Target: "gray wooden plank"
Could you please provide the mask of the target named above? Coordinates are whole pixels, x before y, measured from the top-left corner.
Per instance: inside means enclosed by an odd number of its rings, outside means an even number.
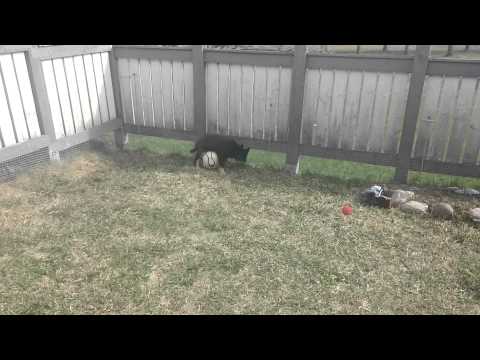
[[[228,135],[229,129],[229,85],[230,79],[229,64],[219,64],[218,67],[218,133],[224,135]]]
[[[362,81],[362,72],[350,72],[349,77],[348,96],[346,97],[344,119],[344,124],[342,128],[342,135],[341,144],[340,148],[348,150],[353,150],[353,142],[356,130],[358,112],[360,97]]]
[[[185,130],[195,130],[194,117],[194,87],[193,80],[194,82],[193,69],[193,63],[188,62],[184,62],[183,65],[184,94],[184,99],[185,121]]]
[[[205,60],[208,62],[212,62],[235,65],[244,65],[264,67],[269,66],[275,67],[279,66],[286,67],[291,67],[293,62],[293,58],[292,54],[284,53],[253,51],[255,52],[228,50],[213,50],[209,49],[205,51]]]
[[[31,49],[32,55],[35,58],[43,60],[60,58],[67,57],[71,57],[79,55],[98,53],[112,50],[112,45],[55,45],[57,46],[41,47],[35,47]]]
[[[229,135],[235,136],[239,136],[240,132],[241,110],[241,95],[242,88],[241,84],[242,78],[242,72],[241,65],[231,65],[230,70],[230,86],[229,93],[230,91],[229,108]]]
[[[145,59],[140,59],[140,72],[141,88],[142,102],[142,106],[144,117],[144,122],[145,126],[151,127],[155,127],[153,116],[153,102],[152,89],[151,76],[150,61]]]
[[[162,65],[159,60],[151,60],[151,67],[152,89],[153,94],[154,114],[154,119],[155,127],[161,128],[165,128],[165,112],[164,108],[163,87]]]
[[[194,45],[192,54],[193,68],[193,97],[194,115],[195,131],[200,137],[206,133],[206,83],[205,64],[203,50],[203,45]]]
[[[192,54],[192,49],[178,48],[172,48],[168,49],[162,48],[146,48],[126,47],[122,47],[114,46],[113,50],[117,58],[134,59],[147,59],[151,60],[172,61],[187,61],[191,62],[193,57]]]
[[[31,51],[26,52],[26,60],[29,77],[31,81],[33,98],[38,113],[37,114],[39,122],[40,132],[42,135],[46,135],[53,139],[55,138],[55,129],[53,124],[50,106],[41,63],[41,61],[32,57]]]
[[[302,113],[306,66],[306,45],[296,45],[293,66],[291,91],[290,96],[289,123],[289,127],[288,140],[289,148],[287,152],[286,165],[287,171],[293,174],[297,174],[299,169],[300,143],[300,136]]]
[[[253,110],[254,88],[254,81],[253,66],[247,66],[241,65],[241,94],[240,103],[241,111],[240,118],[239,135],[243,137],[252,137]]]
[[[397,182],[406,183],[408,176],[408,171],[410,164],[410,157],[412,150],[415,132],[417,125],[418,116],[423,88],[430,55],[430,45],[417,45],[413,69],[408,96],[404,125],[403,126],[399,152],[399,163],[395,175],[395,181]]]
[[[471,109],[475,94],[475,89],[477,81],[476,79],[471,79],[465,78],[461,83],[456,103],[456,107],[452,121],[450,135],[447,141],[447,144],[445,156],[445,161],[452,163],[460,163],[461,161],[463,146],[466,140],[466,133],[470,124]]]
[[[267,80],[266,67],[262,67],[254,66],[254,87],[253,122],[252,129],[254,138],[264,139],[265,131],[264,133],[265,128],[266,108],[265,110],[266,98],[266,82]]]
[[[123,124],[134,124],[134,119],[132,101],[132,97],[131,80],[130,76],[128,59],[117,59],[118,69],[118,75],[121,94],[123,119]]]
[[[312,69],[334,70],[343,71],[355,71],[376,72],[389,73],[387,72],[404,73],[408,73],[412,72],[413,60],[412,56],[403,56],[375,55],[357,54],[353,55],[339,54],[309,54],[307,60],[307,68]]]
[[[206,114],[207,124],[206,132],[209,134],[217,134],[218,114],[218,68],[217,64],[213,63],[207,63],[206,68]]]

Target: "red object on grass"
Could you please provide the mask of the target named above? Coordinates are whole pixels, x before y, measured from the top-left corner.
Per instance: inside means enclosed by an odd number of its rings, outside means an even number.
[[[345,215],[352,215],[353,209],[350,204],[347,204],[343,205],[342,209],[342,213]]]

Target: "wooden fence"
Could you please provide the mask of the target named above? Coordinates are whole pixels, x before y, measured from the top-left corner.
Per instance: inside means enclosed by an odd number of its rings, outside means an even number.
[[[200,45],[187,48],[173,48],[114,46],[114,55],[118,59],[125,132],[190,140],[204,133],[222,134],[233,137],[255,148],[287,153],[287,166],[294,172],[298,170],[299,155],[309,155],[397,167],[396,180],[405,183],[408,169],[466,176],[479,176],[480,123],[478,86],[480,74],[480,62],[476,60],[431,59],[429,46],[419,45],[415,47],[415,55],[306,53],[305,46],[296,46],[295,52],[206,49]]]
[[[301,155],[340,159],[396,167],[396,181],[406,182],[408,169],[464,176],[480,176],[480,104],[478,88],[480,75],[480,60],[431,58],[429,45],[412,46],[415,54],[333,54],[307,51],[305,46],[295,46],[295,51],[222,50],[202,47],[113,46],[63,46],[49,47],[0,46],[0,61],[3,83],[0,87],[1,135],[0,162],[47,145],[51,155],[111,130],[116,130],[117,145],[122,146],[128,133],[192,140],[205,133],[228,135],[254,148],[287,153],[287,170],[297,173]]]
[[[113,90],[110,62],[112,45],[39,47],[28,45],[2,45],[0,52],[0,178],[9,178],[26,165],[28,167],[52,158],[58,158],[59,154],[73,147],[84,143],[108,131],[115,130],[121,127],[121,122],[117,116]]]

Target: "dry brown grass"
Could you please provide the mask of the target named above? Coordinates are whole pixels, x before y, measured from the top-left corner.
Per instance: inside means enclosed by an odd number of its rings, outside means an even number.
[[[143,150],[130,150],[123,153],[85,153],[73,161],[37,170],[13,183],[0,185],[0,313],[65,314],[213,314],[386,314],[480,313],[480,230],[460,215],[452,221],[442,221],[402,213],[396,209],[389,211],[361,206],[354,199],[355,188],[348,184],[329,182],[320,176],[288,177],[271,168],[232,165],[225,176],[206,171],[194,172],[190,158],[181,155]],[[448,200],[459,211],[479,203],[430,190],[419,191],[419,198]],[[354,215],[345,221],[338,209],[347,200],[354,203]]]

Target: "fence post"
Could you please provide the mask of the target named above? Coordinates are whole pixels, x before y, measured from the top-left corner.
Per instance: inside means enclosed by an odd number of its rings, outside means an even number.
[[[300,148],[300,139],[303,103],[306,68],[306,45],[295,45],[295,50],[293,64],[290,97],[290,102],[288,120],[289,127],[288,136],[288,142],[286,164],[286,171],[292,175],[297,175],[299,170]]]
[[[124,118],[121,95],[119,74],[118,69],[118,62],[115,53],[114,47],[113,45],[109,55],[110,71],[112,79],[113,94],[114,98],[115,108],[117,116],[121,121],[121,128],[114,130],[114,137],[115,145],[118,149],[123,150],[124,146],[128,143],[128,133],[126,133],[124,126]]]
[[[204,53],[203,55],[204,45],[193,45],[192,51],[193,71],[193,84],[194,92],[193,96],[194,104],[194,126],[195,132],[199,137],[206,134],[206,89],[205,70]]]
[[[34,102],[37,113],[41,134],[49,137],[50,143],[52,143],[56,140],[56,136],[46,86],[42,67],[41,60],[32,56],[32,47],[26,52],[27,68],[31,84]],[[50,160],[59,160],[59,152],[52,152],[50,148]]]
[[[412,74],[411,76],[404,121],[401,138],[399,151],[398,164],[396,169],[394,181],[398,183],[406,183],[408,178],[408,172],[410,164],[410,160],[417,123],[422,95],[430,52],[430,45],[417,45],[415,55]]]
[[[453,45],[448,45],[447,52],[446,56],[449,57],[453,55]]]

